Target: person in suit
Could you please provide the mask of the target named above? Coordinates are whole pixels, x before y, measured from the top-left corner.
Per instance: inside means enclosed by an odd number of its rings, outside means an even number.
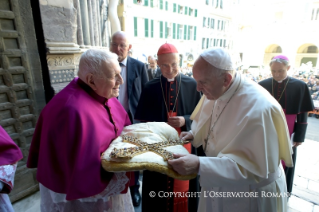
[[[123,79],[124,83],[120,87],[119,95],[118,99],[128,114],[132,124],[138,122],[134,120],[134,116],[144,84],[148,82],[148,78],[145,65],[141,62],[135,59],[128,56],[128,53],[132,46],[129,42],[128,37],[125,32],[121,31],[113,33],[111,40],[111,44],[110,51],[118,55],[118,60],[121,67],[121,75]],[[130,188],[133,204],[135,206],[139,206],[141,201],[141,196],[139,192],[139,172],[135,172],[135,178],[134,185],[130,186]]]
[[[150,80],[152,80],[153,79],[161,76],[161,71],[159,67],[157,65],[157,61],[153,56],[149,56],[148,59],[149,65],[149,69],[147,71],[149,79]]]

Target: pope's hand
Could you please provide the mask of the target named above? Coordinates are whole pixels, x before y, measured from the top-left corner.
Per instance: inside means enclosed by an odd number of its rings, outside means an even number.
[[[193,140],[194,138],[192,133],[188,132],[181,132],[180,137],[180,139],[185,140],[183,141],[188,140]]]
[[[182,116],[178,116],[174,117],[169,117],[168,120],[167,124],[168,124],[173,127],[181,127],[185,125],[185,118]]]
[[[168,159],[168,164],[172,166],[173,169],[177,172],[182,175],[188,175],[196,173],[198,173],[199,167],[199,160],[198,156],[191,154],[186,155],[178,154],[174,154],[174,157],[177,159],[169,160]]]

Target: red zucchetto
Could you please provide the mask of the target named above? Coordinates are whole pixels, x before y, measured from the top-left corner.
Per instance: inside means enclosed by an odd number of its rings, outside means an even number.
[[[167,54],[172,53],[178,53],[178,52],[175,46],[171,44],[167,43],[166,43],[162,45],[159,49],[157,53],[157,55]]]

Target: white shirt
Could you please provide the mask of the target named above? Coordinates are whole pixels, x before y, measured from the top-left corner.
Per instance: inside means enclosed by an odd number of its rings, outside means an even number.
[[[121,66],[121,75],[123,79],[123,83],[124,84],[120,85],[119,95],[118,99],[126,111],[127,113],[129,110],[128,94],[127,89],[127,57],[120,63],[124,64]]]

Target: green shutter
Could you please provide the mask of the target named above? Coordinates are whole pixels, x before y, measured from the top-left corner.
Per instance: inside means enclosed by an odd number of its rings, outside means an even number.
[[[134,36],[137,37],[137,17],[134,17]]]
[[[189,8],[188,15],[191,16],[191,8]]]
[[[160,0],[160,9],[163,10],[163,0]]]
[[[187,15],[188,6],[187,8],[185,5],[185,15]]]
[[[176,28],[176,23],[173,23],[173,39],[176,39],[176,32],[175,34]]]
[[[180,13],[180,5],[178,5],[178,13]]]
[[[197,9],[195,9],[195,17],[197,17]]]
[[[150,6],[153,8],[154,7],[153,0],[150,0]]]
[[[168,2],[166,0],[165,5],[165,10],[168,11]]]
[[[144,6],[148,6],[148,0],[144,0]]]
[[[136,4],[137,4],[137,0],[133,0],[133,3]]]
[[[154,35],[154,20],[151,20],[151,36],[153,39]]]
[[[180,30],[180,26],[181,25],[177,24],[177,39],[179,39],[180,33],[179,35],[180,31],[179,28]]]
[[[174,3],[173,6],[173,12],[176,12],[176,3]]]
[[[160,38],[163,38],[163,21],[160,21]]]
[[[169,37],[168,36],[168,26],[166,21],[165,23],[165,38]]]
[[[196,40],[196,26],[194,26],[194,40]]]
[[[187,38],[187,25],[184,25],[184,40],[188,39]]]
[[[190,40],[190,27],[192,26],[188,26],[188,40]]]
[[[145,21],[145,37],[148,37],[149,35],[148,24],[148,22],[149,24],[148,19],[144,19]]]

